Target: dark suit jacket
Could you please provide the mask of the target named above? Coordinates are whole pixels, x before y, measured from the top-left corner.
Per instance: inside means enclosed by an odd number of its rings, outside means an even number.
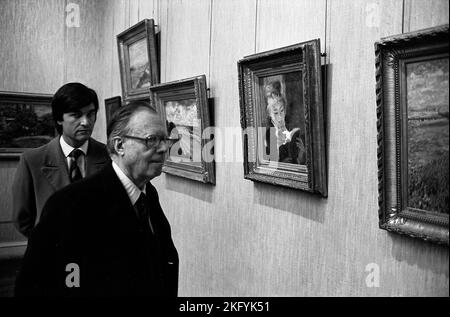
[[[81,181],[71,184],[51,196],[44,208],[42,218],[30,237],[21,270],[16,281],[16,296],[30,295],[73,296],[105,296],[128,295],[161,296],[176,296],[178,285],[178,255],[172,240],[170,226],[161,208],[156,190],[149,182],[146,189],[152,224],[156,233],[153,237],[148,236],[141,228],[133,206],[122,184],[109,163],[105,168],[98,173]],[[66,279],[71,272],[66,272],[66,267],[70,262],[79,265],[80,281],[80,288],[67,288]]]
[[[56,191],[70,184],[67,163],[60,145],[58,136],[47,144],[38,148],[33,149],[23,154],[18,165],[12,189],[13,197],[13,215],[16,228],[23,234],[28,237],[31,231],[39,220],[42,209],[48,198]],[[105,145],[91,138],[90,137],[86,161],[86,175],[89,176],[100,170],[110,159]]]

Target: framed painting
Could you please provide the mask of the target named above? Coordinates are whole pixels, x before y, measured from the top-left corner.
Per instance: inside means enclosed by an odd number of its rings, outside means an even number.
[[[108,98],[104,100],[105,104],[106,122],[107,127],[114,113],[121,107],[122,103],[121,98],[120,96],[118,96],[114,97]]]
[[[163,121],[166,122],[169,137],[180,139],[171,148],[164,166],[163,171],[169,174],[175,175],[210,184],[215,184],[215,172],[212,134],[209,108],[208,103],[206,83],[206,77],[204,75],[196,77],[157,85],[150,87],[152,105],[160,115]]]
[[[375,43],[376,62],[378,139],[379,223],[380,228],[443,244],[449,244],[449,61],[449,33],[448,25],[385,38]]]
[[[18,92],[0,92],[0,157],[19,157],[21,153],[28,149],[38,147],[47,143],[56,136],[56,132],[52,115],[51,102],[54,95],[46,94],[16,93]]]
[[[238,62],[241,121],[243,132],[244,170],[244,178],[254,181],[264,182],[299,189],[327,197],[325,139],[321,76],[320,43],[318,39],[246,57]]]
[[[153,19],[145,19],[116,36],[117,37],[119,62],[120,66],[121,81],[124,101],[136,98],[143,93],[148,93],[149,86],[159,83],[159,71],[156,46],[156,39]]]
[[[138,96],[137,96],[132,100],[123,101],[122,104],[122,106],[128,106],[131,102],[136,103],[138,103],[142,105],[151,108],[156,114],[156,110],[155,108],[151,102],[149,94],[149,92]]]

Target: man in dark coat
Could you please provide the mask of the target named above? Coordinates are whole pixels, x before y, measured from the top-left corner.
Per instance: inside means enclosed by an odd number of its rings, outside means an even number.
[[[28,238],[35,225],[39,222],[42,209],[48,198],[56,191],[79,179],[99,171],[106,163],[110,161],[106,146],[90,137],[94,126],[99,105],[96,92],[80,83],[69,83],[62,86],[55,94],[52,100],[52,113],[56,128],[59,135],[47,144],[28,151],[22,155],[16,171],[12,189],[13,197],[13,215],[16,228]],[[73,154],[77,153],[76,161]]]
[[[176,296],[178,285],[178,255],[172,240],[170,226],[161,208],[157,192],[149,181],[161,174],[163,163],[167,152],[174,140],[167,138],[166,128],[159,118],[150,108],[137,104],[131,104],[117,111],[108,127],[108,149],[113,161],[98,173],[68,186],[54,194],[45,205],[41,220],[30,237],[22,268],[16,282],[16,296],[32,295],[71,296],[105,296],[128,295],[157,296]]]

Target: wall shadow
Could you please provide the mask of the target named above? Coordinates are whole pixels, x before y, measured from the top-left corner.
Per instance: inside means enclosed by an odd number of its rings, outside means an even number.
[[[388,236],[392,239],[392,247],[391,254],[397,261],[402,262],[406,261],[410,265],[419,267],[420,269],[424,269],[440,275],[444,274],[448,279],[449,275],[449,268],[448,264],[449,260],[449,250],[448,246],[435,244],[427,241],[391,232],[388,232]]]
[[[298,190],[264,183],[254,182],[254,203],[257,204],[292,213],[298,216],[312,220],[323,224],[325,220],[325,212],[327,204],[327,199],[315,194],[305,192]]]
[[[181,177],[174,176],[169,174],[165,173],[165,189],[183,194],[196,198],[196,199],[210,203],[212,202],[213,196],[214,185],[206,184],[196,181]]]

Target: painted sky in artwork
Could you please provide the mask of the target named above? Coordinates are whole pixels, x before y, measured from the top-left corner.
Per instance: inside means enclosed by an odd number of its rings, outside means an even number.
[[[408,110],[411,111],[428,111],[432,112],[439,111],[449,111],[449,59],[446,58],[407,64],[407,88]]]

